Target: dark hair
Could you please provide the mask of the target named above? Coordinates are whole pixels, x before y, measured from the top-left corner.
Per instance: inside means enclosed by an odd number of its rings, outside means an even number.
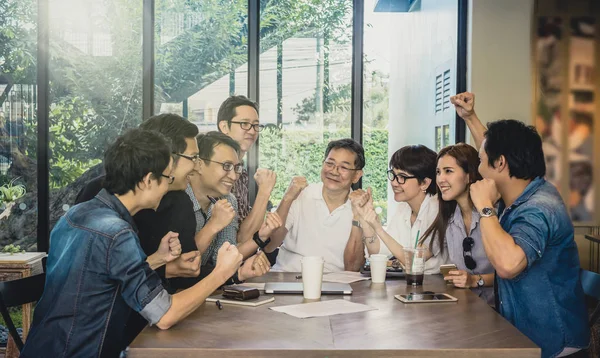
[[[241,95],[235,95],[231,96],[224,101],[219,108],[217,116],[217,127],[220,132],[221,130],[218,124],[223,121],[227,121],[228,127],[231,127],[231,120],[237,115],[236,108],[242,106],[249,106],[255,109],[258,114],[258,107],[257,103],[249,99],[245,96]]]
[[[135,192],[136,187],[148,173],[152,173],[152,177],[160,183],[162,179],[161,175],[168,166],[171,158],[171,147],[168,139],[162,134],[157,132],[138,129],[130,129],[124,134],[118,137],[114,143],[109,146],[104,155],[104,166],[106,174],[104,181],[104,187],[112,194],[122,195],[132,190]]]
[[[544,156],[542,148],[542,141],[535,127],[526,125],[519,121],[511,119],[507,120],[499,120],[488,124],[488,129],[485,135],[486,139],[484,149],[488,157],[488,162],[490,166],[494,167],[496,161],[503,155],[506,159],[509,170],[509,176],[519,179],[532,179],[545,176],[546,168]]]
[[[355,169],[363,169],[365,165],[365,160],[364,149],[362,145],[353,139],[349,138],[343,139],[330,141],[325,151],[325,157],[326,159],[332,149],[345,149],[354,153],[356,157],[354,163]]]
[[[201,134],[196,137],[199,149],[199,155],[201,158],[210,159],[214,156],[214,148],[221,144],[226,145],[234,149],[239,156],[241,149],[239,143],[230,137],[220,132],[216,131],[212,131],[202,134]]]
[[[197,136],[199,132],[198,127],[184,118],[176,114],[170,113],[165,113],[150,117],[139,126],[139,129],[156,131],[167,137],[171,141],[172,151],[176,153],[183,153],[187,148],[186,138],[193,138]],[[178,157],[174,157],[174,161],[176,162]]]
[[[436,164],[443,157],[448,155],[454,158],[459,166],[469,176],[469,185],[477,181],[482,179],[478,169],[480,162],[477,150],[468,144],[462,143],[445,147],[439,153],[437,157]],[[436,184],[439,209],[438,213],[434,221],[424,234],[423,237],[430,235],[433,237],[430,246],[432,250],[433,240],[438,240],[441,250],[443,251],[446,230],[449,222],[455,212],[457,204],[456,200],[444,201],[439,188]]]
[[[402,170],[416,177],[421,185],[426,178],[430,178],[431,182],[426,191],[427,194],[432,195],[436,192],[435,176],[436,172],[436,153],[432,150],[423,145],[409,145],[401,148],[394,153],[391,158],[389,163],[389,167],[395,169]]]

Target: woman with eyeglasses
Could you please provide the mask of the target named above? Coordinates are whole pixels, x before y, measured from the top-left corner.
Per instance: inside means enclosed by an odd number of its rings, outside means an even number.
[[[459,270],[450,270],[444,279],[451,282],[456,287],[469,288],[490,305],[494,306],[494,270],[486,255],[482,241],[481,230],[479,224],[480,216],[470,199],[469,189],[471,184],[482,179],[478,171],[478,167],[480,162],[477,150],[469,145],[462,143],[443,148],[439,153],[437,159],[436,179],[439,202],[439,212],[432,226],[426,233],[435,237],[447,247],[450,260]]]
[[[395,213],[389,216],[387,230],[383,229],[380,219],[374,211],[371,197],[359,211],[363,228],[364,241],[369,254],[392,254],[404,265],[405,257],[403,248],[425,247],[429,249],[428,258],[425,263],[425,274],[432,274],[439,273],[439,266],[447,262],[447,255],[438,240],[432,240],[433,235],[425,233],[438,215],[438,206],[434,179],[435,175],[436,153],[423,145],[404,146],[394,153],[389,163],[390,167],[387,173],[394,194],[394,198],[399,204]]]

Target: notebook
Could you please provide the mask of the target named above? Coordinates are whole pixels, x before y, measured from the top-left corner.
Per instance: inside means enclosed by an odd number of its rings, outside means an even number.
[[[232,299],[228,299],[219,294],[220,295],[215,295],[207,297],[205,301],[208,302],[215,302],[218,300],[223,304],[227,304],[247,306],[254,307],[268,303],[272,302],[276,299],[272,296],[260,296],[254,299],[246,300],[245,301]]]

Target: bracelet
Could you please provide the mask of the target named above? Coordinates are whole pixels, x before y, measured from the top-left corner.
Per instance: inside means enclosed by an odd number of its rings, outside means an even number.
[[[362,238],[363,244],[373,244],[375,242],[376,238],[376,236],[372,236],[368,237],[364,237]]]

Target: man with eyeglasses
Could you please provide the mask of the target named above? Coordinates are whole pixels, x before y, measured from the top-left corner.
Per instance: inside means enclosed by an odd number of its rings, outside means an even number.
[[[541,139],[535,128],[515,120],[501,120],[489,123],[486,129],[474,112],[475,95],[467,92],[452,97],[451,102],[455,105],[457,112],[465,121],[480,148],[479,152],[480,162],[479,171],[483,179],[470,185],[470,198],[481,216],[480,222],[483,244],[487,257],[496,271],[496,307],[499,313],[542,349],[542,357],[587,357],[586,347],[589,343],[590,335],[585,299],[580,279],[580,263],[577,246],[574,239],[574,229],[565,205],[556,187],[545,180],[546,169]],[[494,210],[497,200],[499,211]]]
[[[236,247],[226,244],[219,251],[219,264],[207,278],[190,289],[171,296],[164,288],[158,275],[152,270],[153,266],[142,252],[132,216],[144,209],[155,210],[169,186],[165,177],[169,179],[173,160],[168,139],[156,132],[133,129],[118,138],[107,150],[104,157],[104,165],[106,172],[105,187],[95,198],[71,208],[58,222],[52,231],[44,293],[36,307],[32,328],[20,357],[117,357],[122,348],[120,339],[128,333],[127,319],[133,310],[139,313],[146,323],[154,324],[161,329],[167,329],[183,319],[201,305],[210,294],[238,269],[242,259]],[[170,241],[164,241],[157,252],[163,264],[179,256],[179,246],[171,247]]]
[[[214,131],[197,136],[197,140],[199,151],[199,161],[195,169],[190,176],[190,184],[186,191],[192,201],[196,217],[196,232],[207,231],[208,235],[196,240],[196,245],[202,253],[202,264],[216,264],[218,249],[226,242],[236,246],[245,259],[255,261],[246,264],[258,265],[266,269],[271,268],[266,256],[261,253],[255,257],[258,248],[264,246],[272,231],[282,225],[281,221],[276,213],[268,213],[259,231],[257,241],[250,240],[237,244],[239,225],[237,218],[237,199],[230,193],[243,168],[239,160],[240,146],[236,141],[222,133]]]
[[[307,185],[305,177],[294,177],[276,212],[286,224],[272,233],[270,242],[265,249],[266,252],[271,252],[281,245],[273,271],[301,272],[301,258],[307,256],[320,256],[324,258],[324,271],[328,272],[345,271],[358,271],[364,262],[364,245],[362,241],[362,230],[358,222],[354,217],[350,200],[351,186],[359,181],[363,173],[362,169],[365,164],[364,149],[360,144],[352,139],[341,139],[329,143],[326,150],[321,172],[321,182]]]
[[[241,243],[249,240],[260,230],[267,209],[271,193],[276,183],[276,174],[271,170],[259,168],[254,175],[254,179],[258,186],[258,191],[252,207],[249,202],[249,174],[245,167],[235,183],[232,192],[238,203],[238,219],[240,227],[238,232],[237,241]],[[225,100],[220,107],[217,116],[218,130],[238,142],[240,146],[240,159],[242,159],[254,144],[258,138],[259,133],[264,127],[259,121],[257,104],[244,96],[236,95]]]

